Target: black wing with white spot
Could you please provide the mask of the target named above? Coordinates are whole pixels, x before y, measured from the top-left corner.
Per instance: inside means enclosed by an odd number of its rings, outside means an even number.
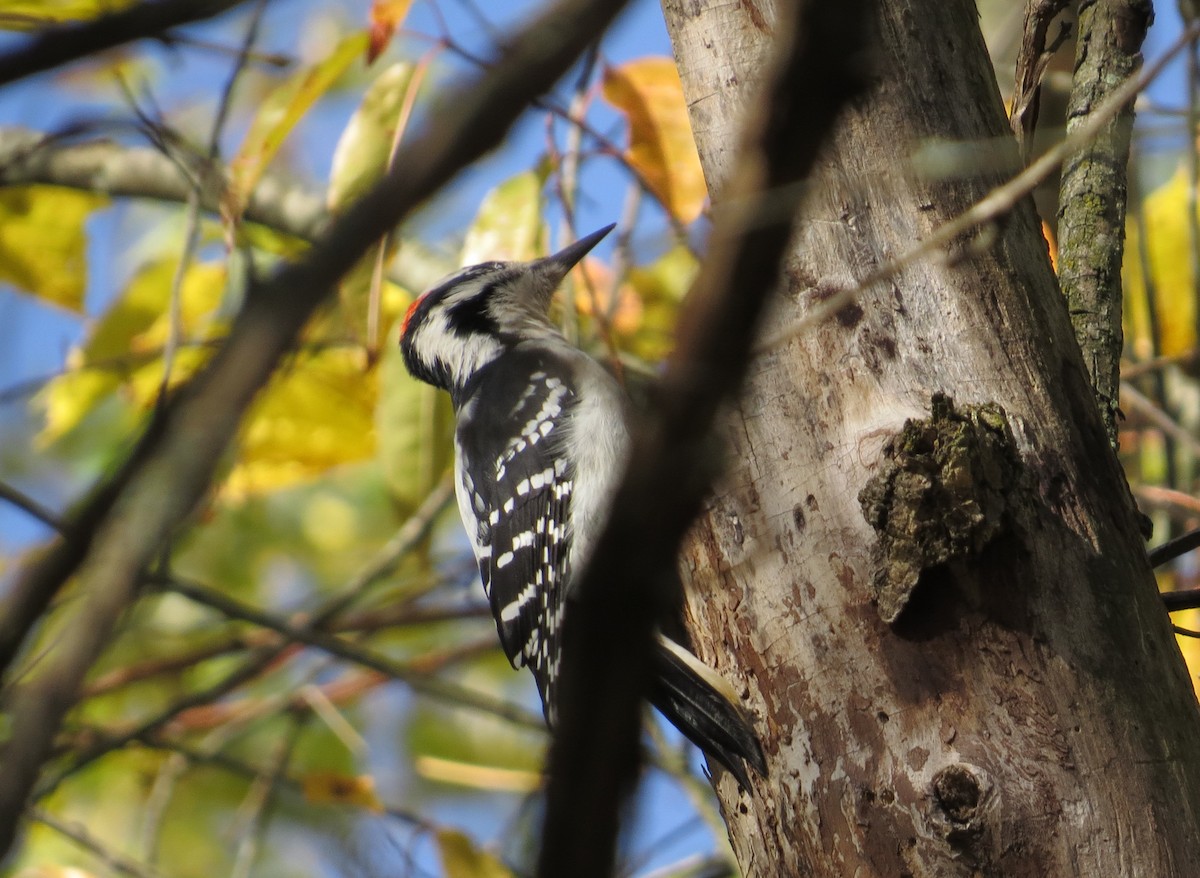
[[[567,458],[559,453],[565,426],[576,398],[568,377],[532,352],[511,352],[506,370],[482,370],[465,404],[475,407],[471,418],[460,421],[459,440],[460,504],[470,504],[479,528],[473,542],[483,582],[506,654],[515,666],[527,665],[535,676],[548,718],[553,722],[563,600],[570,571],[568,534],[573,473]],[[515,357],[528,357],[528,369],[512,369]]]

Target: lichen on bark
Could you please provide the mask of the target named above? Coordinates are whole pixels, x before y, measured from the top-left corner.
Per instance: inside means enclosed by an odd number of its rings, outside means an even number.
[[[902,429],[883,449],[888,463],[864,486],[858,498],[866,520],[878,533],[872,590],[880,616],[890,625],[899,618],[927,570],[960,559],[969,559],[1012,526],[1022,492],[1023,470],[1005,411],[996,404],[969,405],[959,410],[948,396],[940,393],[933,395],[929,420],[907,420]]]

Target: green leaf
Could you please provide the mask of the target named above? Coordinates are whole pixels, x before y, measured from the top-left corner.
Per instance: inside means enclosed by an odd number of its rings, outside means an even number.
[[[93,211],[108,204],[107,197],[52,186],[29,186],[0,189],[0,279],[51,304],[78,312],[82,310],[87,277],[85,221]]]
[[[513,873],[494,856],[478,848],[468,836],[456,830],[442,828],[437,831],[436,835],[443,868],[448,878],[512,878]]]
[[[650,265],[634,267],[629,273],[629,282],[642,304],[641,320],[637,332],[626,345],[629,350],[648,362],[656,362],[665,357],[672,347],[680,306],[698,271],[698,263],[694,255],[684,246],[678,244]]]
[[[540,256],[543,233],[541,192],[545,177],[536,172],[528,171],[514,176],[490,191],[484,199],[466,235],[460,264],[469,265],[489,260],[524,261]]]
[[[452,458],[453,411],[447,393],[410,377],[404,365],[397,338],[391,338],[378,367],[380,371],[380,393],[375,419],[381,462],[386,478],[402,514],[410,513],[424,500],[450,465]]]
[[[0,0],[0,29],[21,31],[37,29],[47,24],[89,19],[117,11],[132,4],[135,0]]]
[[[368,88],[359,107],[352,116],[342,133],[333,154],[327,200],[330,212],[339,213],[373,186],[385,172],[403,107],[411,99],[410,92],[413,86],[413,64],[397,63],[385,69]]]
[[[343,39],[329,56],[318,63],[296,73],[274,90],[262,103],[230,168],[230,185],[226,197],[226,214],[235,220],[239,218],[253,190],[291,131],[313,104],[337,82],[367,45],[367,33],[357,33]]]
[[[360,106],[345,128],[334,151],[328,195],[328,208],[336,215],[364,194],[384,176],[405,105],[412,100],[415,85],[412,64],[397,63],[389,67],[378,76],[367,91]],[[367,319],[375,266],[379,255],[377,245],[345,276],[339,286],[339,300],[344,320],[354,338],[367,340]],[[385,265],[395,248],[394,243],[385,257]]]

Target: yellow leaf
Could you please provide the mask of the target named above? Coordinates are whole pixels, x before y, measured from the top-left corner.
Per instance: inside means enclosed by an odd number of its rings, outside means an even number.
[[[526,261],[539,255],[543,229],[541,193],[544,177],[533,171],[527,171],[513,177],[491,190],[484,199],[466,235],[461,256],[461,264],[470,265],[489,260]]]
[[[1126,297],[1125,330],[1139,356],[1148,358],[1152,349],[1148,298],[1143,270],[1148,271],[1153,284],[1155,298],[1154,302],[1160,330],[1158,353],[1169,356],[1189,351],[1196,345],[1196,295],[1190,265],[1190,238],[1188,226],[1188,172],[1182,165],[1169,180],[1145,198],[1142,209],[1146,240],[1144,249],[1140,244],[1138,226],[1132,221],[1128,222],[1123,277]],[[1141,249],[1146,250],[1148,266],[1142,266],[1140,256]]]
[[[438,829],[436,835],[443,868],[448,878],[512,878],[513,873],[494,856],[480,849],[463,833],[450,829]]]
[[[52,23],[88,19],[119,10],[132,4],[135,0],[0,0],[0,29],[13,30],[30,30]]]
[[[1177,634],[1176,639],[1187,665],[1194,689],[1200,698],[1200,639],[1185,635]],[[1189,610],[1184,612],[1172,614],[1172,622],[1179,627],[1195,631],[1200,629],[1200,610]]]
[[[503,768],[425,755],[415,757],[414,768],[417,774],[428,780],[482,790],[521,793],[531,793],[540,786],[543,778],[541,772],[517,769]]]
[[[236,497],[282,488],[311,480],[335,466],[370,458],[375,452],[374,416],[377,393],[377,369],[367,370],[361,349],[329,347],[297,353],[274,377],[252,407],[240,439],[237,461],[223,490]]]
[[[141,409],[152,405],[158,396],[163,374],[162,354],[168,331],[168,310],[176,261],[174,257],[148,264],[139,271],[93,327],[83,345],[68,356],[68,371],[51,381],[36,398],[45,411],[45,424],[38,438],[42,443],[56,440],[75,428],[94,407],[122,388],[128,400]],[[209,347],[196,344],[213,339],[225,330],[218,313],[227,281],[224,267],[214,263],[192,264],[180,287],[180,336],[185,345],[178,350],[172,370],[172,386],[194,373],[211,356]]]
[[[648,57],[606,70],[603,83],[603,97],[628,117],[630,128],[630,145],[626,158],[667,209],[682,222],[690,223],[700,215],[708,193],[691,130],[680,80],[674,62],[666,57]]]
[[[314,803],[358,806],[379,813],[383,812],[385,808],[377,795],[373,778],[369,775],[347,776],[329,772],[315,772],[304,777],[302,781],[302,788],[306,800]]]
[[[330,89],[365,48],[367,36],[364,32],[344,38],[330,55],[318,63],[296,73],[275,89],[262,103],[230,168],[230,185],[227,195],[226,213],[234,219],[238,219],[254,188],[290,132],[314,103]]]
[[[666,252],[653,263],[633,268],[629,274],[629,282],[642,303],[643,313],[638,332],[630,341],[626,348],[646,361],[655,362],[663,359],[673,346],[674,332],[680,306],[698,271],[698,263],[694,255],[681,244]]]
[[[87,276],[85,222],[90,212],[109,203],[103,196],[50,186],[8,187],[0,191],[0,279],[49,303],[78,312],[82,310]]]

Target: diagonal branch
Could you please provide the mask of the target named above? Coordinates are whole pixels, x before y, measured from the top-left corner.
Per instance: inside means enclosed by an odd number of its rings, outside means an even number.
[[[399,150],[394,171],[336,221],[308,254],[263,282],[252,284],[227,341],[205,370],[162,408],[156,429],[144,440],[124,469],[123,487],[98,517],[86,555],[67,542],[68,563],[51,555],[22,573],[25,590],[54,595],[70,575],[78,571],[79,600],[63,629],[62,644],[36,678],[11,697],[11,733],[0,769],[0,857],[11,848],[27,798],[64,717],[74,703],[85,674],[105,646],[118,619],[134,598],[142,572],[167,540],[201,502],[248,406],[307,320],[340,279],[380,237],[467,166],[497,144],[534,96],[548,90],[610,22],[623,4],[597,0],[563,0],[515,34],[493,69],[452,89],[429,110],[437,124]]]
[[[246,0],[149,0],[117,12],[84,22],[49,28],[33,35],[20,47],[0,57],[0,85],[4,85],[140,39],[161,37],[165,32],[179,26],[210,19],[241,5]]]
[[[208,213],[217,216],[228,181],[226,169],[217,163],[193,155],[187,174],[180,165],[185,155],[168,156],[153,148],[130,146],[103,140],[73,143],[23,128],[0,126],[0,187],[39,184],[60,186],[124,198],[138,198],[185,204],[194,185],[198,190],[200,206]],[[242,219],[309,242],[318,240],[328,227],[331,218],[325,206],[325,194],[273,173],[264,174],[252,193]],[[422,290],[450,268],[415,242],[406,240],[395,260],[389,278],[409,290]]]
[[[842,108],[863,86],[864,1],[856,0],[833,4],[811,0],[780,5],[775,63],[745,127],[739,161],[721,194],[708,257],[689,295],[678,334],[678,348],[663,379],[656,415],[638,432],[630,465],[616,498],[611,517],[566,620],[560,724],[552,752],[539,876],[603,876],[611,873],[620,805],[636,774],[640,699],[649,676],[653,629],[675,599],[663,585],[674,580],[679,548],[713,476],[711,436],[719,406],[741,388],[758,322],[776,282],[796,218],[801,186]]]

